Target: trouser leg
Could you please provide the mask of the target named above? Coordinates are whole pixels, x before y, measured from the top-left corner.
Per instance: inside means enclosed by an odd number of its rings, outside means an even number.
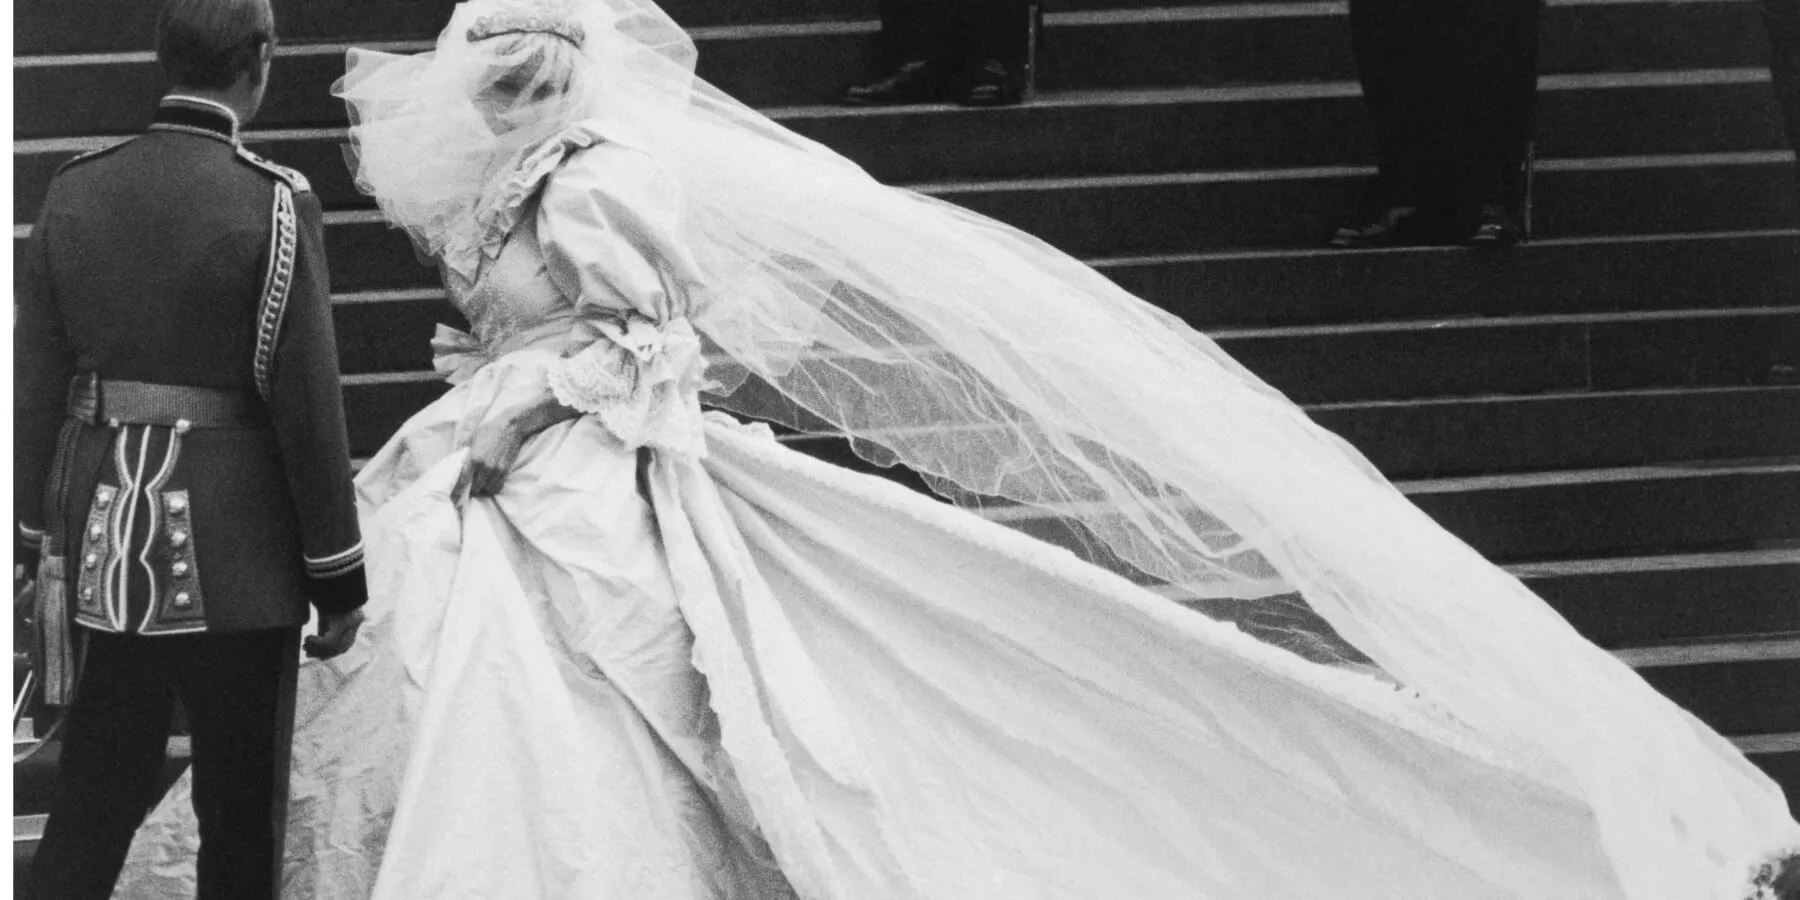
[[[1449,189],[1458,205],[1478,207],[1487,204],[1512,205],[1523,191],[1522,173],[1535,125],[1540,0],[1461,0],[1452,6],[1457,11],[1446,29],[1446,81],[1457,94],[1451,105],[1456,125],[1450,155],[1458,171]]]
[[[891,65],[898,65],[918,61],[944,62],[944,36],[955,6],[945,0],[880,0],[879,9],[882,26],[882,38]]]
[[[88,632],[84,673],[68,716],[59,765],[56,790],[46,829],[33,862],[30,881],[33,900],[105,900],[110,897],[135,831],[156,799],[153,795],[164,761],[174,699],[169,673],[161,663],[153,638]]]
[[[1437,13],[1443,0],[1351,0],[1349,9],[1353,49],[1376,143],[1378,175],[1373,201],[1378,208],[1394,206],[1427,207],[1435,204],[1442,189],[1442,151],[1445,100],[1442,79],[1434,70],[1440,57]]]
[[[285,834],[299,629],[274,630],[177,638],[194,644],[179,666],[179,689],[189,715],[193,741],[193,801],[200,832],[198,870],[199,900],[247,900],[279,897],[282,851]]]
[[[954,21],[958,51],[966,66],[976,66],[988,61],[996,61],[1015,71],[1021,69],[1025,63],[1031,24],[1031,0],[966,0],[958,9]]]

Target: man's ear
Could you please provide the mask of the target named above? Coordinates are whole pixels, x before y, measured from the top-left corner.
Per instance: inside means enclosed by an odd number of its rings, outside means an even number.
[[[265,40],[260,42],[256,50],[257,62],[250,72],[251,86],[260,87],[264,82],[273,58],[274,50],[274,42]]]

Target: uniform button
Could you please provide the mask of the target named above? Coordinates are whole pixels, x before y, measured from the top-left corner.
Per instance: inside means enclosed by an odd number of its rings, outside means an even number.
[[[188,534],[184,531],[178,531],[171,532],[170,539],[172,545],[178,548],[183,547],[187,544],[188,538]]]
[[[97,497],[97,505],[103,509],[108,507],[112,499],[111,492],[102,492]]]
[[[98,540],[104,535],[104,530],[102,526],[96,525],[90,528],[89,533],[90,538]]]
[[[86,587],[81,589],[80,594],[80,598],[85,601],[92,600],[94,595],[94,591],[92,587]]]
[[[177,577],[185,577],[189,571],[189,565],[185,562],[176,562],[172,567],[173,574]]]
[[[173,512],[178,514],[184,512],[187,507],[187,503],[185,499],[180,497],[170,498],[169,505],[169,509]]]
[[[99,559],[98,555],[94,553],[88,553],[84,560],[84,566],[91,569],[97,567]]]
[[[191,607],[191,597],[188,592],[184,591],[175,594],[174,599],[174,605],[178,608],[185,609]]]

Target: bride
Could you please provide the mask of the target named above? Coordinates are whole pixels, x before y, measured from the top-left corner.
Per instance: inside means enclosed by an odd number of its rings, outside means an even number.
[[[356,651],[304,669],[288,830],[288,898],[1407,898],[1731,898],[1750,896],[1752,867],[1800,844],[1781,792],[1734,748],[1576,633],[1528,590],[1436,526],[1349,448],[1186,326],[1034,239],[959,208],[876,184],[852,164],[725,97],[692,75],[694,45],[649,0],[470,0],[457,8],[434,53],[406,58],[353,50],[344,82],[358,182],[434,261],[472,332],[443,329],[433,344],[453,390],[408,421],[359,476],[374,607]],[[140,830],[119,896],[189,896],[193,839],[180,786]],[[908,466],[971,512],[799,455],[750,420],[848,437],[865,460]],[[1270,608],[1299,596],[1309,612],[1253,634],[1173,602],[1255,598]]]

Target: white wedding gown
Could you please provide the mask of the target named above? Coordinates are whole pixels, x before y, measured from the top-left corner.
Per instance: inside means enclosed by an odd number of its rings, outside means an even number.
[[[488,210],[511,234],[474,284],[450,283],[479,340],[443,334],[439,359],[457,386],[407,423],[359,476],[373,600],[360,643],[343,658],[303,666],[286,859],[287,898],[738,899],[1298,898],[1603,900],[1623,896],[1590,814],[1555,769],[1480,736],[1377,676],[1306,663],[1051,546],[883,480],[836,468],[780,446],[765,430],[698,410],[700,350],[659,256],[656,175],[642,155],[580,128],[522,167],[516,200]],[[499,496],[460,504],[452,494],[475,425],[527,402],[547,385],[589,414],[530,439]],[[194,840],[184,780],[140,830],[118,897],[191,897]]]

